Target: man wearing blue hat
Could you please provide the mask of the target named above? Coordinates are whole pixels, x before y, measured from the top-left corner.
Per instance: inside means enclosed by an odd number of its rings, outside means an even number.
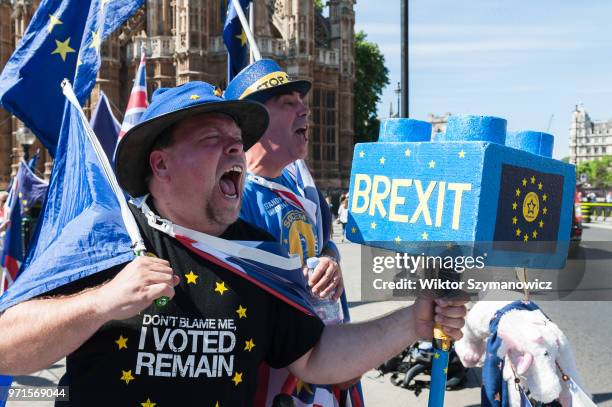
[[[241,218],[269,232],[292,254],[299,254],[305,265],[307,258],[319,257],[318,264],[307,280],[313,295],[338,301],[344,291],[338,251],[331,238],[331,212],[326,202],[316,187],[303,160],[308,154],[308,131],[311,112],[302,100],[311,88],[311,82],[304,80],[292,80],[274,60],[262,59],[246,67],[229,84],[223,96],[227,99],[259,101],[265,105],[270,116],[270,123],[264,135],[246,152],[248,171],[241,214]],[[331,407],[338,404],[331,388],[316,387],[313,404]],[[272,371],[271,375],[276,379],[270,386],[286,387],[286,373]],[[308,275],[306,267],[303,274]]]
[[[316,269],[309,282],[314,293],[324,298],[334,291],[334,299],[339,298],[343,291],[342,276],[337,262],[338,250],[330,239],[331,213],[322,195],[314,187],[314,194],[308,196],[309,185],[302,183],[300,178],[311,175],[303,163],[308,151],[308,133],[310,110],[303,102],[303,98],[311,88],[311,82],[303,80],[291,80],[275,61],[264,59],[250,65],[242,71],[229,83],[224,95],[225,99],[258,101],[264,104],[270,116],[270,122],[264,135],[247,150],[247,164],[249,172],[245,186],[244,201],[240,217],[269,232],[293,254],[299,254],[305,262],[307,257],[322,256]]]
[[[27,374],[44,368],[66,356],[66,373],[59,383],[69,388],[69,401],[56,403],[63,406],[252,406],[259,383],[258,368],[262,362],[275,367],[288,366],[293,374],[309,381],[341,382],[357,375],[380,363],[420,336],[431,336],[434,302],[425,300],[383,318],[356,326],[326,327],[316,317],[274,295],[228,263],[218,253],[228,247],[239,247],[232,240],[268,240],[270,235],[238,219],[246,165],[244,149],[256,143],[268,124],[268,112],[258,103],[246,101],[227,101],[215,95],[214,87],[202,82],[194,82],[170,89],[158,89],[140,123],[125,134],[116,151],[116,172],[120,186],[133,197],[145,196],[131,208],[150,255],[71,283],[36,299],[13,306],[0,315],[0,375]],[[448,334],[459,339],[465,311],[462,303],[437,303]],[[168,304],[160,308],[153,301],[162,296],[170,298]]]

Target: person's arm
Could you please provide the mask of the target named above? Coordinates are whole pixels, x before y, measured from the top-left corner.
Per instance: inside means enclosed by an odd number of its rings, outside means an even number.
[[[0,374],[9,375],[28,374],[42,369],[77,349],[105,323],[111,320],[118,320],[130,318],[146,308],[157,298],[163,296],[174,297],[174,288],[178,283],[178,277],[173,275],[167,261],[149,257],[138,257],[106,284],[80,292],[75,295],[31,300],[14,306],[5,311],[0,317]]]
[[[434,320],[434,302],[430,300],[418,300],[414,305],[401,309],[382,317],[362,323],[326,326],[320,339],[316,346],[289,366],[289,370],[297,377],[306,382],[315,384],[338,383],[352,379],[379,365],[389,358],[398,354],[417,339],[424,338],[432,339],[433,320],[442,324],[445,332],[455,340],[460,338],[466,312],[464,305],[466,301],[455,301],[435,300],[435,310],[436,314]]]

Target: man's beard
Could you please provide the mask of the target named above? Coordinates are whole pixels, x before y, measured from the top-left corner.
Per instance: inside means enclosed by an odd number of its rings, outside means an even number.
[[[237,210],[215,206],[209,201],[205,207],[205,214],[207,218],[211,224],[216,224],[222,226],[226,228],[230,225],[237,221],[239,214],[239,207]]]

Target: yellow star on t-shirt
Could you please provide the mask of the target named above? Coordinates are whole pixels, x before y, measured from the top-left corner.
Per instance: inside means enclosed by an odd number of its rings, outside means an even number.
[[[118,349],[120,350],[125,348],[126,350],[127,348],[127,344],[128,338],[124,338],[121,334],[120,337],[114,342],[118,345]]]
[[[200,96],[196,94],[192,94],[190,97],[191,100],[197,100],[201,97]]]
[[[530,180],[531,182],[531,184],[535,184],[536,179],[533,175]]]
[[[214,291],[220,293],[220,295],[223,295],[226,290],[227,292],[228,288],[225,287],[225,283],[223,282],[216,282],[216,287]]]
[[[134,380],[134,378],[131,370],[125,371],[122,370],[122,376],[120,380],[125,381],[126,385],[129,384],[130,381]]]
[[[408,148],[407,148],[404,153],[406,157],[410,157],[411,155],[411,150]]]
[[[379,160],[380,164],[384,165],[385,163],[385,158],[383,157],[382,156]]]
[[[51,14],[49,14],[49,19],[50,19],[48,27],[48,32],[51,33],[55,25],[63,24],[63,23],[60,19],[55,16]]]
[[[465,154],[466,154],[464,150],[462,150],[458,153],[460,159],[461,158],[465,158]]]
[[[359,153],[359,157],[362,158],[366,157],[365,156],[365,152],[364,151],[360,151]]]
[[[155,407],[157,403],[155,403],[151,402],[149,398],[147,398],[147,401],[142,403],[141,404],[142,407]]]
[[[428,240],[428,234],[427,232],[423,232],[421,235],[422,239],[424,240]]]
[[[296,385],[296,391],[298,395],[304,390],[309,394],[314,394],[313,390],[312,389],[309,384],[302,381],[303,380],[298,380],[297,384]]]
[[[237,371],[232,379],[232,380],[235,384],[235,386],[242,382],[242,373],[238,373]]]
[[[372,229],[376,229],[377,224],[375,222],[371,222],[371,227]]]
[[[400,243],[401,242],[401,238],[398,236],[396,236],[394,240],[395,240],[396,243]]]
[[[241,305],[239,305],[239,307],[236,311],[236,312],[239,316],[239,319],[243,318],[247,318],[246,312],[247,310],[247,308],[246,308]]]
[[[437,352],[434,353],[434,358],[437,359],[439,359],[440,358],[440,354]]]
[[[66,59],[67,54],[70,53],[77,52],[72,48],[71,48],[69,44],[70,40],[70,36],[69,38],[62,42],[58,40],[55,40],[57,48],[50,54],[59,54],[63,61],[67,60]]]
[[[247,341],[245,341],[245,346],[244,350],[245,350],[250,352],[255,346],[254,342],[253,342],[252,338]]]
[[[197,278],[200,277],[192,272],[191,270],[189,274],[185,274],[185,276],[187,280],[187,284],[197,284]]]
[[[429,168],[435,168],[436,162],[433,160],[431,160],[428,165],[429,165]]]
[[[240,35],[236,35],[235,38],[237,38],[240,40],[241,46],[243,46],[247,43],[247,39],[246,32],[243,30],[242,30]]]

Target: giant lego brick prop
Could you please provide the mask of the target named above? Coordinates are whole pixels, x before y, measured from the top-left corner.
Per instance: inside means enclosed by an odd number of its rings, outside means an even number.
[[[347,237],[354,242],[414,254],[429,253],[438,244],[475,242],[475,250],[487,253],[487,265],[541,268],[562,268],[565,264],[570,233],[575,182],[575,167],[552,158],[553,135],[529,131],[506,134],[506,119],[484,116],[450,116],[445,133],[438,133],[432,141],[430,123],[409,119],[388,119],[382,122],[379,142],[357,144],[354,149],[349,196],[349,221],[347,225]]]

